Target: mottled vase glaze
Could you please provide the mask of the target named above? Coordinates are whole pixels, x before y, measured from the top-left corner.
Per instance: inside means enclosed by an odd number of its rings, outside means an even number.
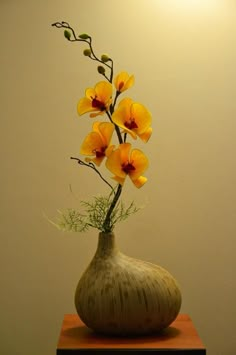
[[[96,332],[109,335],[117,335],[122,336],[147,334],[157,332],[169,326],[175,319],[179,312],[181,304],[181,294],[178,286],[174,278],[166,270],[159,266],[129,257],[120,252],[115,243],[115,237],[113,233],[100,233],[97,250],[91,262],[79,281],[75,295],[75,306],[80,317],[85,324]]]

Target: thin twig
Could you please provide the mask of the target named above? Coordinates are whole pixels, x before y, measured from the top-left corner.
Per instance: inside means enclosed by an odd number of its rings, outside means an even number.
[[[119,144],[122,144],[123,142],[122,136],[120,130],[120,128],[113,122],[112,118],[111,114],[107,111],[106,110],[107,116],[108,114],[109,119],[111,122],[112,123],[113,123],[116,131],[119,142]]]
[[[112,190],[114,194],[114,189],[110,183],[106,180],[96,168],[94,164],[90,162],[91,163],[86,163],[80,159],[75,157],[71,157],[70,159],[76,160],[78,163],[79,164],[93,169],[106,184],[112,189]]]
[[[110,227],[111,215],[118,201],[122,191],[122,185],[119,184],[115,195],[108,211],[103,224],[103,228],[105,232],[109,232],[110,231]]]
[[[73,36],[73,38],[67,37],[67,41],[68,40],[71,42],[84,42],[88,44],[92,55],[91,56],[87,56],[92,60],[94,60],[104,65],[110,69],[110,78],[108,78],[105,74],[104,76],[108,82],[112,83],[113,77],[113,63],[112,59],[110,59],[111,65],[110,65],[107,63],[98,58],[94,51],[92,44],[92,37],[90,36],[89,35],[87,39],[84,39],[77,37],[75,32],[73,28],[67,22],[64,21],[60,22],[56,22],[51,25],[57,28],[64,28],[71,31]]]

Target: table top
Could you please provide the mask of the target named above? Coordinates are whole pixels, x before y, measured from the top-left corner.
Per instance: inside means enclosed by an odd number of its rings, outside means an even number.
[[[205,348],[190,318],[187,314],[180,314],[176,319],[169,327],[158,334],[146,335],[147,336],[124,337],[105,336],[96,334],[91,330],[85,326],[78,316],[74,314],[65,314],[60,335],[57,348],[57,354],[64,354],[68,353],[68,350],[74,350],[78,349],[79,351],[88,350],[119,350],[123,349],[128,350],[139,350],[143,349],[151,351],[160,349],[165,350],[194,350],[196,354],[205,354]],[[199,349],[199,353],[195,351]]]

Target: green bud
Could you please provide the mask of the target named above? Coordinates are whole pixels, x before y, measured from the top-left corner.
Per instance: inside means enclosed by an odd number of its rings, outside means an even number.
[[[80,39],[84,39],[85,40],[90,38],[90,36],[88,34],[84,33],[82,34],[80,34],[79,37]]]
[[[64,30],[64,37],[69,40],[70,40],[71,36],[71,32],[67,30]]]
[[[101,61],[104,62],[108,62],[110,59],[108,55],[107,54],[103,54],[102,56],[101,54]]]
[[[105,74],[105,68],[103,66],[99,66],[97,67],[98,73],[102,74]]]
[[[83,52],[84,55],[90,57],[91,55],[91,50],[89,49],[85,49]]]

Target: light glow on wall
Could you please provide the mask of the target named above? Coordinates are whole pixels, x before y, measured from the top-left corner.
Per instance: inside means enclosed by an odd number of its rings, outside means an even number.
[[[232,4],[233,4],[233,2],[229,0],[230,1],[214,0],[166,0],[164,1],[160,0],[158,1],[154,0],[158,6],[158,7],[162,9],[166,9],[169,12],[176,11],[187,12],[185,11],[191,12],[216,11],[223,9]]]

